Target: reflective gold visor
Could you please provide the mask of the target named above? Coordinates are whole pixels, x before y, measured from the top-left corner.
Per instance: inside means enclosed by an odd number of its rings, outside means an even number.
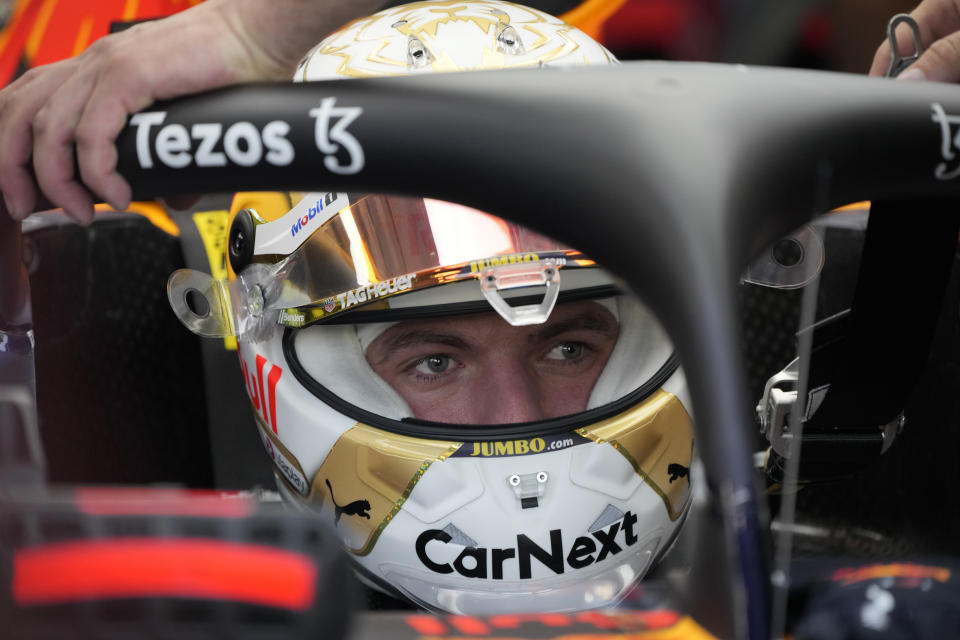
[[[541,275],[544,268],[583,267],[595,265],[577,251],[533,231],[465,206],[429,199],[392,196],[369,195],[342,209],[319,228],[287,259],[286,284],[283,294],[273,306],[284,309],[280,324],[301,326],[361,307],[385,309],[391,307],[387,299],[395,295],[462,280],[494,275],[500,278],[500,289],[545,284],[548,279]]]
[[[597,266],[578,251],[531,230],[468,207],[431,199],[367,194],[352,203],[346,193],[304,193],[288,213],[275,221],[256,221],[254,263],[242,271],[234,283],[212,283],[193,272],[176,272],[167,287],[172,305],[186,325],[202,335],[241,334],[255,316],[258,327],[271,323],[289,327],[302,327],[352,310],[388,310],[402,305],[393,296],[466,280],[478,283],[445,302],[485,299],[513,325],[542,323],[561,288],[610,286],[612,280],[599,269],[589,269],[593,278],[575,277],[561,286],[560,270]],[[185,301],[189,289],[203,294],[213,312],[198,321]],[[540,286],[543,301],[536,305],[508,305],[503,299]],[[231,319],[218,317],[232,307]]]

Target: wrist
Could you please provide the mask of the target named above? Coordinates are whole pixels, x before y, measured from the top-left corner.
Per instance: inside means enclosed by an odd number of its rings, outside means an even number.
[[[218,12],[245,51],[246,62],[249,66],[243,75],[252,75],[254,79],[291,79],[297,64],[308,51],[325,37],[352,20],[378,10],[383,0],[274,0],[270,2],[263,0],[207,0],[210,9]]]

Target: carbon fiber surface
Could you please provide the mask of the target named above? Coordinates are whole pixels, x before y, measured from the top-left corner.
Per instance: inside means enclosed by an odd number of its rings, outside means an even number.
[[[168,274],[184,263],[178,239],[152,226],[146,219],[135,216],[104,216],[87,228],[71,225],[42,229],[30,235],[32,262],[31,284],[37,341],[36,358],[38,409],[41,435],[48,461],[50,481],[57,483],[141,483],[174,482],[194,486],[211,486],[210,446],[206,426],[206,409],[198,339],[182,328],[166,304],[165,285]]]

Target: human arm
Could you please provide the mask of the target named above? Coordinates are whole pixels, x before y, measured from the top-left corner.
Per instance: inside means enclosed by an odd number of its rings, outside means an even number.
[[[0,188],[6,208],[14,220],[21,220],[38,206],[40,195],[78,221],[90,222],[95,201],[105,201],[120,210],[132,199],[129,184],[116,172],[117,154],[113,141],[131,114],[158,100],[242,82],[289,79],[300,57],[325,35],[352,18],[376,10],[383,0],[210,0],[168,18],[141,24],[98,40],[78,57],[33,69],[0,92]]]

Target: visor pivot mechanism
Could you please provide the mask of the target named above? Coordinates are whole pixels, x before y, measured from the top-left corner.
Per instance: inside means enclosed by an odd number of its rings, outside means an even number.
[[[249,290],[248,295],[247,306],[248,310],[252,317],[258,318],[263,314],[265,303],[263,291],[260,285],[253,285]]]
[[[514,474],[508,477],[507,481],[509,485],[513,490],[516,496],[520,501],[522,509],[535,508],[539,506],[539,499],[543,496],[548,478],[548,474],[545,470],[528,474]]]

